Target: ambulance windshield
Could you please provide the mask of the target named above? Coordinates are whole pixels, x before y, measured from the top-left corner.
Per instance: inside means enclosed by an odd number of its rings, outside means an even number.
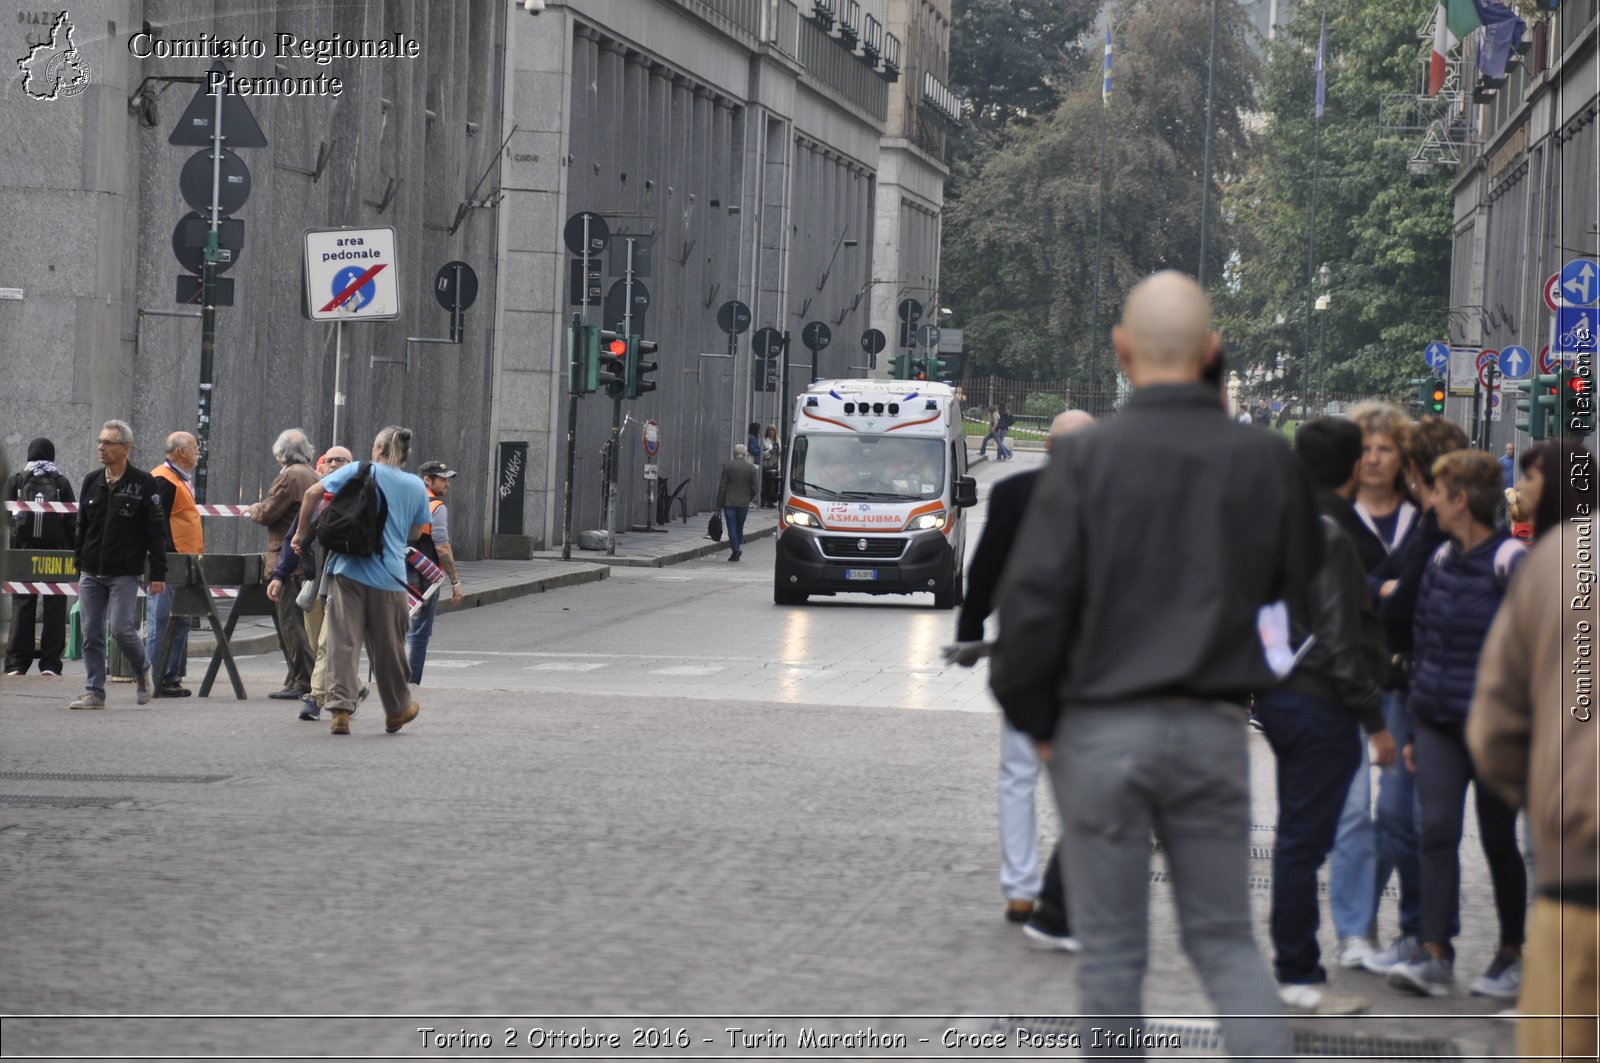
[[[805,434],[798,435],[793,445],[790,483],[793,493],[815,499],[836,499],[870,501],[904,501],[938,499],[943,493],[946,459],[943,440],[935,438],[903,438],[850,434]]]

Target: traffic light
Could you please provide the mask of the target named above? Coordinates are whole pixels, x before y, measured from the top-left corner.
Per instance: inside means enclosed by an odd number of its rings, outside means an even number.
[[[655,353],[659,346],[657,342],[643,339],[636,335],[629,335],[626,344],[626,384],[623,396],[630,399],[639,398],[642,394],[654,391],[657,385],[653,380],[647,379],[648,374],[654,373],[658,367],[658,362],[643,360],[642,355]]]
[[[912,360],[910,355],[906,353],[897,354],[892,358],[890,376],[895,379],[906,380],[912,378]]]
[[[627,340],[618,333],[608,330],[592,328],[598,347],[596,358],[597,370],[596,386],[604,385],[609,396],[615,399],[624,396],[627,383],[627,371],[626,367],[628,347]]]
[[[1434,378],[1429,381],[1424,395],[1423,408],[1425,412],[1437,415],[1443,415],[1445,411],[1447,391],[1445,381],[1441,378]]]
[[[1560,412],[1559,433],[1575,436],[1587,435],[1594,431],[1594,418],[1592,368],[1587,362],[1580,362],[1577,368],[1569,370],[1565,369],[1558,373],[1561,403]]]
[[[599,327],[580,324],[579,316],[574,314],[567,330],[568,376],[569,394],[586,395],[596,390],[598,386]]]

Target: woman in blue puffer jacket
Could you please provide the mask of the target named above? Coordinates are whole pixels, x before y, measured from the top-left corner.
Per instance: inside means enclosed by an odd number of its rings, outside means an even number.
[[[1451,991],[1454,956],[1450,928],[1458,923],[1461,843],[1466,789],[1475,776],[1464,733],[1482,645],[1515,567],[1527,551],[1523,544],[1493,527],[1504,475],[1495,458],[1486,452],[1465,450],[1444,455],[1433,464],[1432,506],[1441,530],[1450,537],[1432,556],[1423,575],[1414,617],[1414,659],[1409,702],[1413,725],[1403,753],[1414,773],[1419,814],[1422,941],[1428,955],[1390,971],[1390,983],[1414,992],[1443,997]],[[1527,894],[1526,871],[1516,842],[1515,811],[1490,790],[1474,784],[1481,843],[1490,869],[1500,929],[1500,947],[1487,972],[1472,984],[1473,994],[1511,999],[1519,990]]]

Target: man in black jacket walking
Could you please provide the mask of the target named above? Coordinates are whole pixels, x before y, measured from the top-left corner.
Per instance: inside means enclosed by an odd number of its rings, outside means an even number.
[[[1234,424],[1200,374],[1221,351],[1207,296],[1190,278],[1169,270],[1146,279],[1131,291],[1113,338],[1120,365],[1136,389],[1122,414],[1061,441],[1035,489],[1002,583],[1000,635],[991,670],[991,686],[1012,724],[1033,737],[1049,764],[1063,825],[1067,888],[1084,957],[1079,970],[1080,1012],[1108,1030],[1126,1029],[1142,1009],[1152,832],[1165,848],[1186,950],[1207,988],[1231,1055],[1284,1058],[1291,1048],[1271,974],[1254,942],[1247,879],[1249,829],[1246,700],[1273,683],[1256,630],[1257,612],[1265,604],[1287,598],[1292,615],[1305,615],[1304,591],[1322,556],[1321,538],[1310,490],[1282,438]]]
[[[73,709],[103,709],[105,705],[105,632],[108,613],[112,635],[135,671],[138,704],[147,704],[152,693],[152,681],[144,647],[134,620],[140,580],[148,558],[150,595],[159,595],[165,591],[167,526],[154,477],[129,463],[134,438],[130,426],[114,419],[101,427],[96,448],[102,468],[88,475],[83,482],[76,543],[80,609],[87,677],[85,694],[68,706]]]
[[[15,595],[4,669],[7,675],[24,675],[36,656],[35,632],[36,618],[42,610],[42,623],[36,648],[40,675],[60,676],[66,641],[68,602],[64,595]],[[72,503],[75,499],[70,482],[55,464],[55,450],[51,439],[40,437],[29,442],[26,465],[8,479],[5,498],[9,501],[40,503],[51,502]],[[63,550],[75,544],[76,514],[8,513],[11,523],[11,546],[18,549]]]

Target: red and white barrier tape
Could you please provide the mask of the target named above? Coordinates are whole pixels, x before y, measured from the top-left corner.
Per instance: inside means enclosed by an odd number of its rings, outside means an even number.
[[[51,513],[62,514],[75,513],[79,511],[79,504],[74,502],[6,501],[6,508],[13,512]],[[203,516],[242,516],[247,514],[251,507],[247,505],[231,504],[196,504],[197,511]]]
[[[0,593],[21,595],[66,596],[78,596],[78,587],[77,583],[6,581],[0,584]],[[240,592],[239,588],[210,588],[211,597],[232,599],[238,597]],[[142,586],[138,592],[141,597],[146,596],[146,591]]]

